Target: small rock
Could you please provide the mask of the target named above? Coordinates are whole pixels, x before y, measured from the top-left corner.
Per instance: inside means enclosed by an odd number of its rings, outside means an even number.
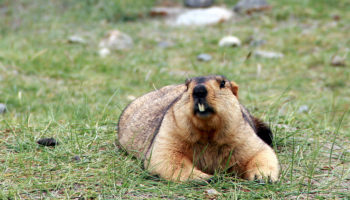
[[[173,44],[175,43],[168,41],[162,41],[160,42],[159,42],[157,46],[161,48],[167,48],[175,45]]]
[[[6,105],[1,103],[0,104],[0,114],[4,114],[7,110]]]
[[[201,61],[207,62],[211,60],[212,58],[212,56],[208,54],[202,53],[203,54],[199,54],[197,57],[198,60]]]
[[[195,9],[191,10],[179,15],[175,21],[175,25],[182,26],[199,26],[210,25],[220,23],[228,20],[234,15],[231,11],[224,8],[216,7],[210,7],[212,8]]]
[[[270,58],[272,59],[273,58],[282,58],[285,56],[281,53],[268,51],[264,51],[258,50],[254,52],[254,56],[255,55],[259,57]]]
[[[345,58],[341,57],[337,55],[336,55],[332,57],[331,64],[333,66],[337,66],[344,67],[345,65]]]
[[[72,160],[77,162],[81,161],[81,158],[78,156],[74,156],[72,159]]]
[[[98,53],[99,53],[99,56],[103,58],[107,56],[111,53],[109,49],[107,48],[104,48],[100,49]]]
[[[303,105],[299,107],[298,112],[301,113],[307,112],[309,109],[310,108],[306,105]]]
[[[81,37],[76,35],[72,35],[74,36],[70,36],[68,39],[68,42],[71,43],[77,43],[84,44],[87,42]]]
[[[59,143],[53,138],[43,138],[41,139],[40,139],[36,142],[40,145],[47,146],[57,146]]]
[[[192,8],[196,8],[207,7],[211,6],[213,4],[214,0],[184,0],[185,7],[186,6]]]
[[[136,97],[132,95],[128,95],[127,98],[128,100],[132,101],[136,99]]]
[[[245,13],[250,14],[253,12],[269,10],[271,7],[267,2],[266,0],[241,0],[234,6],[233,10],[238,13]]]
[[[227,37],[223,37],[219,42],[219,46],[223,47],[226,46],[234,47],[242,45],[241,44],[241,43],[240,39],[234,36],[225,36]]]
[[[124,50],[129,49],[133,47],[133,41],[131,37],[126,34],[121,32],[117,30],[111,30],[113,31],[109,31],[104,38],[100,41],[99,46],[100,49],[106,48],[110,50]]]
[[[207,192],[206,193],[209,195],[220,195],[220,193],[214,189],[209,189],[205,191]]]
[[[254,40],[251,40],[249,45],[251,46],[255,46],[256,47],[261,46],[265,44],[266,44],[266,40],[262,40],[256,39],[258,40],[252,39]]]
[[[179,7],[155,7],[151,9],[150,14],[152,17],[161,16],[175,16],[180,14],[180,13],[184,12],[184,9]]]

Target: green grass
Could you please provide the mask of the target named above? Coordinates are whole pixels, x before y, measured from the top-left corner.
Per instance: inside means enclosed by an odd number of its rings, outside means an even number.
[[[350,70],[349,39],[350,3],[344,0],[333,1],[319,0],[270,1],[274,9],[263,15],[258,14],[248,17],[237,17],[237,20],[210,27],[170,27],[160,19],[148,18],[146,13],[155,1],[119,1],[58,1],[0,0],[0,103],[7,104],[8,112],[0,117],[0,199],[68,199],[72,198],[101,199],[142,199],[146,198],[195,199],[213,199],[204,192],[212,187],[222,194],[216,197],[222,199],[326,199],[349,198],[350,178],[350,122],[349,118],[350,98]],[[217,181],[206,185],[199,185],[192,183],[174,183],[160,180],[144,171],[140,162],[115,147],[116,133],[115,128],[122,109],[130,102],[128,95],[137,96],[169,84],[182,83],[187,77],[208,74],[223,74],[240,85],[239,98],[252,112],[269,123],[275,134],[276,149],[282,168],[280,180],[275,184],[260,184],[239,179],[227,174],[216,174]],[[134,39],[135,45],[132,50],[114,53],[106,58],[100,58],[97,53],[98,42],[107,31],[116,28],[126,33]],[[217,44],[221,37],[232,34],[247,42],[251,35],[266,40],[266,44],[257,48],[281,52],[285,55],[283,59],[262,59],[253,56],[246,60],[246,55],[255,49],[246,42],[240,48],[219,48]],[[40,147],[35,143],[41,137],[55,137],[61,144],[55,148]],[[347,67],[332,67],[330,61],[333,55],[345,56]],[[81,35],[89,42],[84,45],[67,43],[67,37],[76,34]],[[214,58],[209,62],[204,63],[196,60],[198,53],[210,53]],[[157,48],[157,42],[170,39],[175,45],[166,49]],[[299,112],[299,108],[305,104],[310,109],[306,112]],[[257,64],[261,64],[261,73],[257,74]],[[333,19],[336,14],[341,18],[338,22]],[[81,161],[74,161],[73,156],[79,156]],[[235,2],[224,1],[231,7]]]

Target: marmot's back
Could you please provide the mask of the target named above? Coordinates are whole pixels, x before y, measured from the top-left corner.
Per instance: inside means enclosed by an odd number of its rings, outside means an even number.
[[[155,91],[146,94],[138,98],[128,105],[120,116],[118,126],[118,136],[119,144],[123,146],[127,151],[137,157],[144,159],[144,156],[150,146],[155,135],[158,131],[161,124],[163,118],[166,112],[176,99],[186,90],[186,86],[183,84],[181,85],[175,85],[167,86]]]

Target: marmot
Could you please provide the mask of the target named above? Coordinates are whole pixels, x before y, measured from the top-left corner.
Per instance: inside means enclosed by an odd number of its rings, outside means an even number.
[[[256,118],[252,117],[248,111],[238,102],[238,86],[234,81],[229,81],[223,76],[208,76],[196,77],[186,80],[185,84],[166,86],[158,90],[149,93],[137,99],[127,106],[120,117],[118,125],[118,136],[119,144],[129,153],[138,158],[143,159],[145,168],[151,172],[167,180],[177,181],[198,180],[208,180],[215,171],[222,171],[235,172],[243,178],[250,180],[267,178],[272,181],[277,181],[279,173],[279,164],[275,153],[271,147],[272,143],[272,134],[268,126]]]

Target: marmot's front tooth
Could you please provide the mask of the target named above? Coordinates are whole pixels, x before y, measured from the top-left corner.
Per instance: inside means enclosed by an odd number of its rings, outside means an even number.
[[[205,108],[203,104],[198,103],[198,107],[200,112],[204,112],[205,110]]]

